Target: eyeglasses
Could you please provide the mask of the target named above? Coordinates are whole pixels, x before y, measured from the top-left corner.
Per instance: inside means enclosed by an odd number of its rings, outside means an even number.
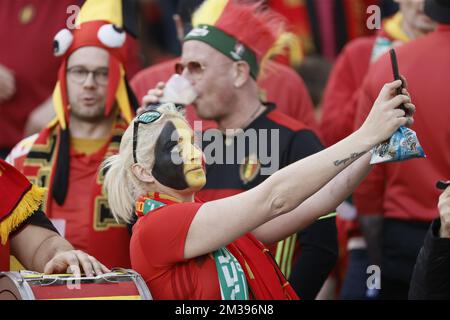
[[[84,84],[87,79],[92,72],[94,80],[98,85],[106,86],[108,83],[108,68],[101,68],[91,71],[83,67],[75,66],[76,67],[69,68],[67,71],[69,78],[74,82],[78,84]]]
[[[193,78],[197,80],[201,79],[206,69],[206,67],[201,63],[197,61],[189,61],[188,63],[184,64],[180,62],[176,63],[175,66],[175,73],[181,75],[185,69],[187,69],[189,73]],[[218,64],[214,64],[214,67],[216,67],[235,63],[235,61],[229,61],[222,63]]]
[[[134,120],[133,135],[133,157],[134,163],[137,163],[137,155],[136,157],[137,144],[138,130],[139,124],[149,124],[157,122],[161,118],[162,114],[158,111],[154,110],[149,110],[139,115],[135,121]]]
[[[189,61],[188,63],[184,64],[180,62],[176,63],[175,68],[175,72],[180,75],[181,75],[186,68],[193,78],[200,79],[203,75],[205,68],[200,62],[194,61]]]

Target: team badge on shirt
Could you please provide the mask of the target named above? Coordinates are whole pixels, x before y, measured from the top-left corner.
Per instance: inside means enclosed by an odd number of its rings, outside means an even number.
[[[251,155],[245,158],[244,163],[240,165],[239,174],[240,172],[240,177],[244,184],[247,184],[255,179],[260,171],[261,165],[256,155],[257,154],[251,154]]]

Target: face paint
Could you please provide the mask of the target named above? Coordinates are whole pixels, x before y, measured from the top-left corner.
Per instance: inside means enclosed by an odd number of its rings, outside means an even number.
[[[155,163],[152,172],[157,181],[164,185],[177,190],[194,189],[199,190],[206,182],[205,173],[201,162],[202,154],[200,150],[192,144],[192,131],[188,125],[183,121],[179,119],[175,119],[166,123],[155,145]]]

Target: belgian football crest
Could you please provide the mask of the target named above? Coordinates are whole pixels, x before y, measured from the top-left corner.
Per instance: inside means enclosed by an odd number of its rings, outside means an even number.
[[[258,175],[260,171],[261,167],[261,165],[256,155],[257,154],[251,154],[251,155],[245,158],[244,163],[240,165],[240,169],[239,171],[241,180],[242,180],[244,184],[247,184],[254,180]]]

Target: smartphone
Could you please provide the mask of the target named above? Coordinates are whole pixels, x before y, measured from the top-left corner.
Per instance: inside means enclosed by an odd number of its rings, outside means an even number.
[[[402,80],[402,85],[401,87],[397,89],[397,95],[402,94],[402,90],[404,87],[403,81],[400,76],[398,68],[398,63],[396,53],[394,48],[390,49],[390,55],[392,68],[394,79],[395,80]],[[408,110],[402,103],[402,105],[398,107],[403,110],[408,116]]]
[[[441,180],[436,183],[436,187],[439,189],[444,190],[448,187],[450,186],[450,179],[449,181],[445,181]]]

